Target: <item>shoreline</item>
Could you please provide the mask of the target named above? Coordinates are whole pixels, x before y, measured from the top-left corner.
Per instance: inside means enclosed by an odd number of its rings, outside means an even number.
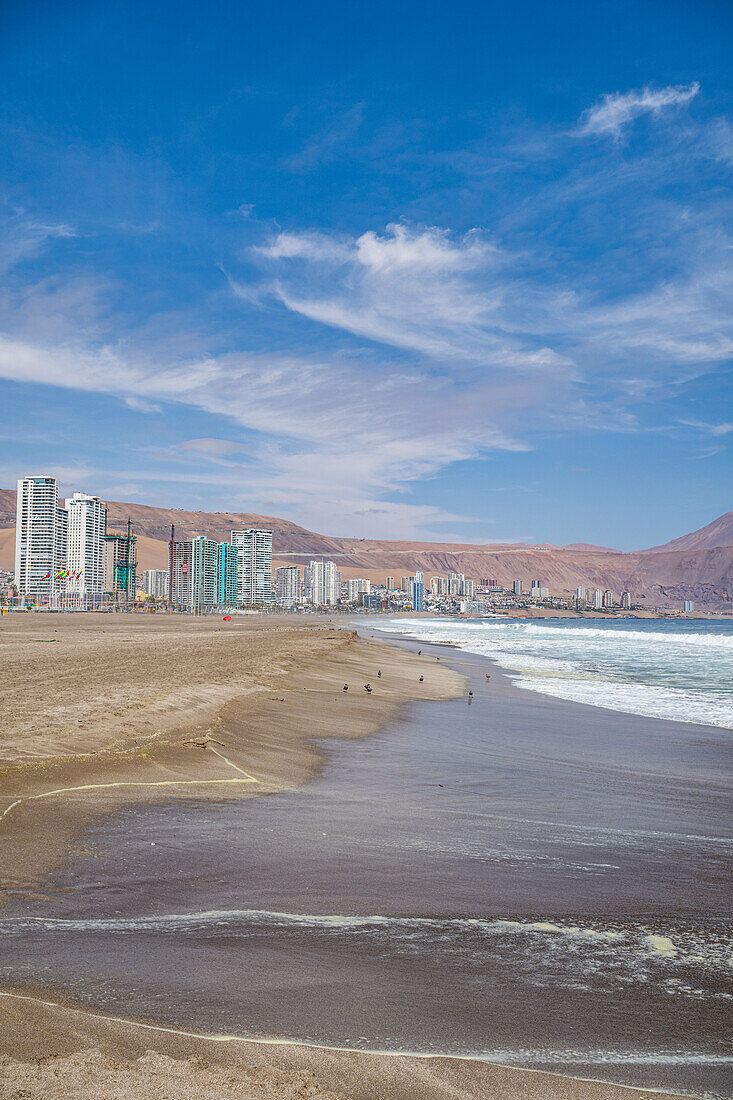
[[[43,893],[43,877],[60,865],[81,831],[95,819],[130,805],[192,796],[217,800],[271,793],[308,782],[321,768],[324,753],[312,740],[333,737],[364,737],[376,731],[407,702],[460,696],[464,677],[387,641],[366,640],[325,620],[294,626],[287,619],[282,627],[271,622],[250,628],[251,620],[235,632],[263,645],[258,635],[279,629],[293,647],[273,677],[258,683],[231,682],[232,697],[224,690],[213,718],[209,698],[192,714],[179,714],[158,735],[133,748],[124,743],[95,754],[40,758],[12,764],[2,744],[0,831],[14,852],[10,865],[13,892]],[[89,1096],[155,1096],[154,1068],[145,1064],[148,1049],[176,1062],[164,1071],[182,1075],[180,1090],[170,1096],[290,1096],[424,1098],[456,1096],[539,1097],[573,1100],[679,1095],[486,1062],[480,1059],[360,1051],[281,1039],[203,1036],[123,1017],[110,1017],[60,1000],[9,990],[0,992],[0,1016],[5,1024],[0,1041],[0,1067],[15,1089],[39,1087],[27,1096],[79,1095],[90,1073],[102,1075]],[[373,661],[389,673],[377,694],[365,695],[362,677],[374,682]],[[303,1085],[303,1073],[311,1083],[315,1075],[341,1091],[286,1091]],[[212,1043],[246,1044],[246,1057],[218,1050],[213,1058]],[[39,1058],[62,1088],[57,1094],[41,1083]],[[251,1094],[244,1091],[250,1071],[265,1077]],[[203,633],[233,635],[216,624],[198,624]],[[341,688],[346,678],[362,692],[355,697]],[[232,1092],[216,1079],[226,1065]],[[430,668],[432,676],[417,690],[417,675]],[[53,799],[46,782],[51,776],[57,785]],[[243,772],[241,779],[232,775],[229,766]]]
[[[216,1100],[220,1097],[321,1097],[325,1100],[372,1100],[376,1096],[391,1100],[453,1100],[458,1095],[469,1100],[488,1098],[495,1100],[672,1100],[684,1094],[612,1083],[589,1077],[575,1077],[552,1071],[500,1064],[472,1055],[454,1056],[424,1052],[363,1050],[304,1040],[201,1033],[93,1011],[62,1000],[48,1001],[47,996],[0,991],[0,1020],[7,1014],[15,1027],[28,1004],[39,1014],[32,1024],[55,1049],[64,1039],[54,1033],[60,1028],[73,1028],[75,1037],[70,1046],[73,1052],[80,1033],[94,1043],[94,1052],[110,1060],[107,1068],[99,1060],[83,1066],[84,1074],[118,1069],[120,1057],[133,1066],[154,1052],[166,1059],[187,1059],[179,1064],[194,1070],[184,1095],[192,1100]],[[257,1081],[257,1093],[244,1093],[238,1080],[231,1091],[200,1091],[210,1085],[206,1071],[222,1066],[246,1070],[261,1069],[274,1080]],[[61,1077],[62,1089],[57,1093],[48,1091],[48,1083],[38,1096],[69,1096],[64,1063],[75,1069],[80,1063],[62,1052],[34,1057],[34,1069],[47,1068],[53,1081]],[[0,1042],[0,1070],[10,1075],[25,1064],[3,1053],[4,1044]],[[304,1078],[307,1085],[320,1075],[329,1076],[329,1092],[299,1090]],[[115,1073],[114,1097],[147,1097],[147,1092],[124,1092]],[[282,1073],[299,1075],[292,1093],[277,1076]],[[243,1065],[233,1053],[237,1046],[244,1046],[252,1061]],[[6,1008],[8,998],[20,1003],[14,1013]],[[166,1097],[179,1096],[171,1091],[166,1080]],[[89,1098],[109,1095],[95,1090]],[[345,1092],[330,1092],[333,1083]],[[265,1091],[274,1083],[279,1091]]]
[[[204,688],[197,702],[189,696],[170,711],[154,683],[147,709],[133,697],[124,715],[104,696],[89,720],[79,720],[63,701],[49,705],[46,689],[22,711],[17,724],[44,725],[45,739],[13,741],[12,723],[7,721],[0,738],[0,841],[3,869],[0,908],[8,895],[38,889],[42,879],[61,864],[76,838],[93,820],[132,805],[194,797],[205,799],[264,796],[305,783],[319,772],[324,755],[316,740],[365,737],[379,729],[401,706],[414,698],[440,700],[460,693],[462,677],[448,668],[439,668],[416,691],[419,674],[425,670],[420,660],[381,640],[367,641],[327,619],[309,623],[246,621],[232,631],[215,622],[165,620],[161,631],[156,624],[119,615],[111,624],[89,614],[85,625],[62,619],[60,638],[26,638],[38,625],[33,619],[20,635],[21,660],[37,641],[65,641],[63,627],[68,626],[70,648],[80,632],[112,633],[111,648],[117,645],[114,626],[124,635],[138,633],[142,645],[202,641],[201,660],[207,659],[210,641],[223,642],[225,680],[213,690]],[[127,728],[115,731],[99,749],[91,749],[111,709]],[[13,645],[8,629],[0,633],[0,659],[6,666],[5,682],[10,678]],[[39,675],[63,678],[63,672],[42,659]],[[103,678],[107,671],[104,657],[90,674]],[[390,673],[378,688],[377,666]],[[375,681],[371,696],[363,692],[364,681]],[[247,666],[231,668],[235,655]],[[270,642],[270,651],[262,657],[264,642]],[[154,674],[156,654],[147,671]],[[345,681],[350,681],[350,693],[342,691]],[[72,725],[84,721],[81,731]]]

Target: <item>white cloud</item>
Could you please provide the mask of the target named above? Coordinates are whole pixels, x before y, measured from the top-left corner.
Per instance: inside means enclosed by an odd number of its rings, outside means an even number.
[[[124,356],[118,349],[45,346],[0,336],[0,377],[114,395],[126,400],[182,404],[232,420],[256,435],[247,446],[246,479],[236,467],[241,461],[228,440],[186,440],[180,449],[195,463],[215,459],[226,468],[202,474],[202,482],[258,502],[264,512],[279,507],[313,524],[317,520],[338,533],[340,517],[357,519],[366,507],[384,506],[395,521],[391,534],[418,533],[415,525],[444,513],[405,502],[395,504],[383,499],[452,463],[474,457],[488,449],[524,449],[524,445],[496,423],[498,408],[516,409],[517,395],[504,395],[479,382],[463,393],[453,393],[448,377],[429,378],[372,361],[367,366],[361,361],[233,354],[175,363],[161,368],[158,363]],[[519,405],[532,409],[541,397],[530,387],[519,398]],[[196,485],[196,477],[186,475],[179,479]]]
[[[507,281],[502,269],[508,260],[477,230],[458,237],[436,227],[418,228],[392,223],[381,236],[370,230],[356,238],[335,237],[324,233],[281,233],[255,253],[275,264],[276,277],[271,290],[289,310],[329,326],[378,342],[452,363],[569,375],[574,373],[571,361],[532,337],[521,336],[516,326],[505,327],[511,315],[505,300]]]
[[[659,89],[647,87],[625,93],[617,92],[603,96],[600,102],[588,109],[581,118],[577,132],[583,136],[607,135],[618,139],[625,125],[644,114],[659,114],[665,110],[686,104],[699,94],[700,83],[694,82],[688,85],[669,86]]]
[[[31,259],[43,251],[49,242],[56,239],[73,238],[77,235],[72,227],[63,223],[44,223],[29,217],[24,210],[17,210],[0,218],[0,273],[5,273],[24,261]]]
[[[731,283],[723,268],[728,249],[722,237],[689,258],[685,276],[607,302],[583,290],[524,275],[523,258],[502,251],[481,231],[461,235],[400,224],[350,237],[320,232],[281,233],[257,253],[270,290],[264,307],[273,295],[295,316],[322,322],[338,333],[339,348],[308,354],[303,348],[323,345],[317,334],[298,341],[298,353],[239,351],[206,356],[194,353],[201,337],[165,320],[175,338],[157,339],[153,323],[140,335],[111,341],[114,318],[99,317],[100,288],[39,284],[26,290],[22,309],[1,307],[0,377],[113,395],[146,412],[179,404],[228,420],[247,431],[246,445],[221,437],[184,440],[175,453],[152,453],[150,479],[197,486],[244,510],[287,513],[309,526],[334,531],[369,530],[367,516],[384,509],[393,537],[426,537],[422,524],[459,523],[461,518],[410,502],[410,487],[452,465],[490,453],[526,448],[527,433],[537,427],[566,431],[587,426],[638,431],[637,407],[681,379],[694,376],[731,351]],[[145,483],[144,472],[125,475]]]
[[[383,237],[372,232],[351,239],[319,233],[280,234],[261,253],[269,261],[273,292],[290,311],[346,333],[414,354],[450,374],[454,382],[479,375],[501,392],[508,384],[518,389],[523,378],[545,388],[553,408],[570,385],[582,379],[589,383],[600,374],[624,378],[626,391],[633,385],[637,395],[648,394],[657,386],[684,379],[733,354],[733,281],[729,264],[730,246],[721,232],[685,238],[685,271],[665,282],[599,302],[597,293],[558,288],[552,280],[527,279],[519,258],[503,253],[477,231],[458,238],[435,228],[420,229],[389,225]]]
[[[161,407],[152,402],[133,395],[129,395],[122,398],[126,404],[131,410],[147,414],[152,414],[156,415],[162,412]]]
[[[214,460],[243,452],[246,448],[244,444],[228,440],[213,438],[197,438],[181,442],[178,447],[183,451]]]
[[[702,434],[707,434],[716,437],[723,436],[733,432],[733,423],[724,422],[722,423],[713,423],[691,419],[679,419],[678,423],[688,427],[696,428]]]

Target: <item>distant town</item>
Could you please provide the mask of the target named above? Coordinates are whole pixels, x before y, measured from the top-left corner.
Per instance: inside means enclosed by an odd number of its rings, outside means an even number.
[[[122,531],[107,530],[107,507],[100,498],[79,491],[61,503],[55,477],[43,475],[18,480],[15,561],[14,573],[0,573],[4,610],[167,610],[195,614],[276,610],[305,613],[317,610],[364,612],[467,614],[517,613],[537,609],[611,614],[652,608],[634,602],[633,593],[577,587],[573,596],[553,594],[541,578],[516,578],[510,588],[489,577],[474,579],[457,572],[426,578],[423,572],[402,576],[387,576],[379,584],[367,578],[343,578],[335,561],[314,558],[304,569],[287,564],[273,570],[273,532],[257,528],[232,529],[229,542],[219,542],[203,536],[178,539],[171,526],[168,568],[138,571],[137,538],[130,519]],[[694,602],[686,599],[681,607],[652,609],[662,613],[694,613]]]

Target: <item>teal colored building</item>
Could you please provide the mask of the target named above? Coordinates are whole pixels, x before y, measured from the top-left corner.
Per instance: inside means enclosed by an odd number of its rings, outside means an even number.
[[[217,553],[217,571],[216,575],[217,597],[218,606],[231,607],[236,607],[238,592],[238,548],[230,543],[219,543]]]

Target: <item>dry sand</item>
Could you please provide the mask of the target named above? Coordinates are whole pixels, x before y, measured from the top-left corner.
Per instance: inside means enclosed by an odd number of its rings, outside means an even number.
[[[0,620],[0,679],[3,701],[0,735],[0,900],[9,893],[43,894],[43,878],[68,857],[84,827],[96,817],[135,802],[197,797],[211,799],[251,797],[303,783],[318,771],[321,755],[311,738],[364,736],[380,727],[405,700],[446,698],[463,690],[462,678],[443,665],[380,643],[366,642],[324,620],[280,618],[201,619],[160,615],[17,615]],[[377,1100],[472,1098],[572,1100],[618,1100],[652,1093],[458,1059],[383,1056],[282,1043],[225,1042],[101,1016],[63,1002],[50,991],[28,989],[26,999],[12,993],[0,995],[0,1100],[72,1097],[124,1100],[305,1097]],[[362,687],[368,680],[375,690],[368,696]]]

